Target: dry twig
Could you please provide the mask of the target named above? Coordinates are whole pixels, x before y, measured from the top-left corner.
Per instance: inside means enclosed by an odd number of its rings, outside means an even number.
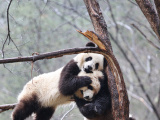
[[[160,47],[159,47],[152,42],[152,41],[148,39],[146,35],[134,24],[131,25],[138,30],[146,39],[151,45],[159,50],[160,50]]]
[[[6,38],[3,44],[2,49],[2,56],[4,59],[4,48],[7,41],[8,40],[9,40],[8,45],[10,42],[11,41],[12,42],[18,51],[20,55],[21,55],[20,51],[15,43],[11,37],[10,33],[10,29],[9,16],[9,11],[12,1],[13,0],[10,0],[7,10],[7,21],[8,33]],[[4,67],[5,67],[5,66],[4,65]]]

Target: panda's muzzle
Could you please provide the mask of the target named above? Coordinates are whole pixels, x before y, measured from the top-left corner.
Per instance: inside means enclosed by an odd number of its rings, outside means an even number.
[[[84,97],[84,100],[88,101],[92,101],[93,99],[94,98],[89,98],[89,96],[85,96],[87,97]]]
[[[93,73],[92,70],[93,68],[90,66],[89,66],[83,70],[87,73]]]

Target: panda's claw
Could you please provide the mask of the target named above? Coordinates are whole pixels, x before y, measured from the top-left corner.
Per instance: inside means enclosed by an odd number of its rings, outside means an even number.
[[[95,108],[94,107],[95,112],[99,113],[98,112],[96,105]]]

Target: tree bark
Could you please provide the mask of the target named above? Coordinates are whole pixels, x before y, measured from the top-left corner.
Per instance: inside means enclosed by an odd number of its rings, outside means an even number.
[[[154,0],[154,1],[157,11],[159,17],[160,19],[160,0]]]
[[[111,94],[112,101],[112,117],[110,118],[106,116],[110,116],[107,114],[111,114],[111,113],[107,113],[107,110],[105,116],[102,116],[103,120],[128,120],[129,118],[129,104],[128,97],[127,93],[126,88],[121,70],[117,61],[114,55],[113,55],[111,43],[109,39],[106,22],[105,21],[99,6],[98,2],[95,0],[84,0],[84,2],[86,6],[92,22],[94,27],[94,29],[100,41],[95,40],[93,39],[89,39],[92,41],[97,44],[99,48],[105,50],[110,51],[111,55],[114,60],[115,64],[111,63],[108,64],[111,65],[107,67],[106,72],[106,73],[108,77],[108,83]],[[110,61],[106,55],[104,55],[108,62],[109,61]],[[93,119],[94,120],[98,120],[96,119],[102,120],[98,118]]]

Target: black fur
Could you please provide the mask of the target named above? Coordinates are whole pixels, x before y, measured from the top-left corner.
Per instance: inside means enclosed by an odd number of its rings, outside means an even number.
[[[111,109],[111,98],[110,93],[107,86],[108,86],[107,83],[107,78],[105,75],[104,79],[99,79],[101,84],[101,88],[99,92],[94,98],[92,101],[86,101],[83,99],[81,99],[77,97],[74,94],[74,98],[77,105],[80,111],[86,118],[91,119],[92,119],[98,116],[104,115],[106,112],[106,111]]]
[[[52,116],[54,112],[54,109],[50,107],[46,107],[48,108],[42,108],[37,111],[36,114],[35,120],[50,120],[50,119]]]
[[[96,45],[92,42],[88,42],[86,45],[86,47],[96,47]]]
[[[103,64],[104,72],[106,68],[108,63],[105,57],[104,56],[104,62]]]
[[[45,108],[41,106],[38,102],[36,95],[32,95],[32,98],[28,99],[30,100],[25,99],[20,101],[16,106],[14,109],[13,114],[12,113],[13,120],[23,120],[30,116],[33,113],[37,114],[36,115],[35,120],[50,120],[50,119],[52,116],[54,112],[54,109],[52,108]]]
[[[129,117],[129,120],[137,120],[135,118],[131,117]]]
[[[89,61],[93,60],[92,59],[92,57],[89,57],[85,59],[86,62]]]
[[[92,81],[91,81],[90,77],[86,76],[77,76],[80,71],[81,71],[77,65],[77,63],[73,60],[71,60],[63,69],[60,76],[59,87],[60,92],[64,95],[73,95],[78,89],[82,87],[87,86],[90,84],[91,84]]]
[[[96,63],[95,65],[95,69],[98,69],[99,65],[99,63]]]

